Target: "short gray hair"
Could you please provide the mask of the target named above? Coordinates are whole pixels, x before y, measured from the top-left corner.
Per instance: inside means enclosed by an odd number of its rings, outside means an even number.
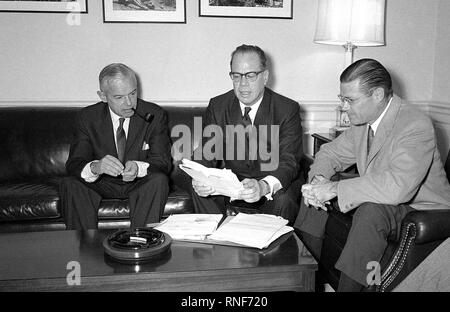
[[[130,77],[136,80],[137,82],[137,77],[134,71],[129,67],[121,63],[112,63],[103,68],[99,75],[99,82],[100,88],[103,92],[103,86],[105,86],[105,84],[109,83],[109,81],[120,76],[125,77]]]

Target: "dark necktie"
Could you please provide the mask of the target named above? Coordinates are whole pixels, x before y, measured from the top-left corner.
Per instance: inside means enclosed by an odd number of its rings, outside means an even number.
[[[252,123],[250,118],[249,113],[251,110],[251,108],[249,107],[245,107],[245,109],[243,119],[243,123],[244,127],[247,127],[248,125],[252,125]]]
[[[247,161],[247,165],[250,166],[251,164],[252,163],[248,161],[251,159],[253,160],[254,158],[249,155],[250,153],[250,148],[249,131],[245,131],[245,140],[246,138],[245,147],[245,158]],[[252,126],[251,117],[250,119],[249,113],[251,110],[251,108],[249,107],[245,107],[244,114],[242,122],[245,128],[249,127],[247,126]]]
[[[368,129],[367,146],[367,155],[369,154],[372,143],[373,142],[374,134],[372,127],[369,125],[368,124]]]
[[[120,123],[116,133],[116,138],[117,142],[116,143],[117,147],[117,151],[119,160],[123,163],[124,159],[125,150],[126,142],[126,136],[125,132],[123,128],[123,124],[125,120],[125,118],[120,118],[119,121]]]

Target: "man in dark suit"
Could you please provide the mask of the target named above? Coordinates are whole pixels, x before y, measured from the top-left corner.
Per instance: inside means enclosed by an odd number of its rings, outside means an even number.
[[[239,193],[239,198],[232,200],[227,197],[214,195],[215,189],[196,180],[191,181],[193,189],[192,196],[196,213],[226,213],[228,207],[239,207],[241,211],[254,211],[281,216],[293,223],[299,208],[299,193],[302,183],[299,164],[302,153],[302,131],[299,107],[298,103],[274,92],[266,87],[269,77],[269,71],[265,54],[258,46],[241,45],[232,53],[230,76],[233,82],[234,89],[224,94],[211,99],[206,112],[204,126],[217,125],[226,133],[230,126],[243,125],[246,129],[247,133],[243,140],[239,140],[243,136],[237,138],[235,142],[228,142],[229,136],[223,136],[223,159],[208,160],[203,149],[201,163],[209,167],[224,167],[232,170],[243,184],[244,189]],[[254,142],[257,151],[253,155],[249,137],[255,138]],[[239,155],[240,149],[245,150],[245,158],[240,159]],[[270,157],[264,154],[265,150],[270,150]],[[256,131],[256,136],[249,135],[251,131]]]
[[[99,76],[100,90],[98,94],[102,102],[84,108],[78,113],[76,134],[71,146],[66,168],[71,177],[64,179],[61,186],[63,212],[68,229],[94,229],[98,227],[98,209],[102,199],[129,199],[131,228],[142,227],[148,223],[159,222],[165,206],[169,190],[168,183],[168,175],[171,168],[170,143],[166,112],[157,105],[138,99],[137,77],[133,70],[122,64],[115,63],[107,66],[102,70]]]

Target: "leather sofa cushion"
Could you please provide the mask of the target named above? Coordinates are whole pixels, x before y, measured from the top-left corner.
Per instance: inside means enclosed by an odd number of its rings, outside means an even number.
[[[188,193],[180,188],[175,187],[169,194],[167,202],[164,211],[163,218],[167,217],[172,214],[190,213],[194,213],[193,203]]]
[[[128,218],[129,214],[128,200],[112,199],[103,199],[100,204],[98,215],[98,219],[115,219]]]
[[[58,208],[59,202],[58,188],[55,184],[40,182],[28,183],[24,182],[22,183],[0,184],[0,222],[23,221],[29,220],[54,219],[60,218],[61,214]],[[170,192],[164,211],[163,218],[172,214],[187,213],[193,213],[193,207],[189,195],[183,190],[176,187]],[[98,214],[99,220],[106,219],[119,219],[128,218],[129,214],[128,200],[110,199],[103,199],[100,205]]]
[[[165,218],[172,214],[193,213],[193,206],[190,198],[187,192],[177,188],[176,188],[170,192],[164,209],[163,218]],[[110,220],[127,218],[129,214],[128,200],[110,199],[104,199],[100,204],[98,215],[99,220],[112,219]]]
[[[22,183],[0,184],[0,222],[4,222],[22,220],[35,220],[61,217],[57,207],[59,199],[57,189],[54,185],[45,183]]]

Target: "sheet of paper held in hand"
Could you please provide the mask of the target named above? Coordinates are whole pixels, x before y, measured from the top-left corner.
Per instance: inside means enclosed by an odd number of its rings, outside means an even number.
[[[216,192],[211,195],[222,195],[230,197],[232,199],[239,199],[239,192],[243,189],[243,185],[232,171],[228,169],[224,169],[210,168],[204,166],[198,163],[191,161],[187,159],[182,159],[182,163],[178,166],[194,179],[199,181],[207,185],[212,187]]]

